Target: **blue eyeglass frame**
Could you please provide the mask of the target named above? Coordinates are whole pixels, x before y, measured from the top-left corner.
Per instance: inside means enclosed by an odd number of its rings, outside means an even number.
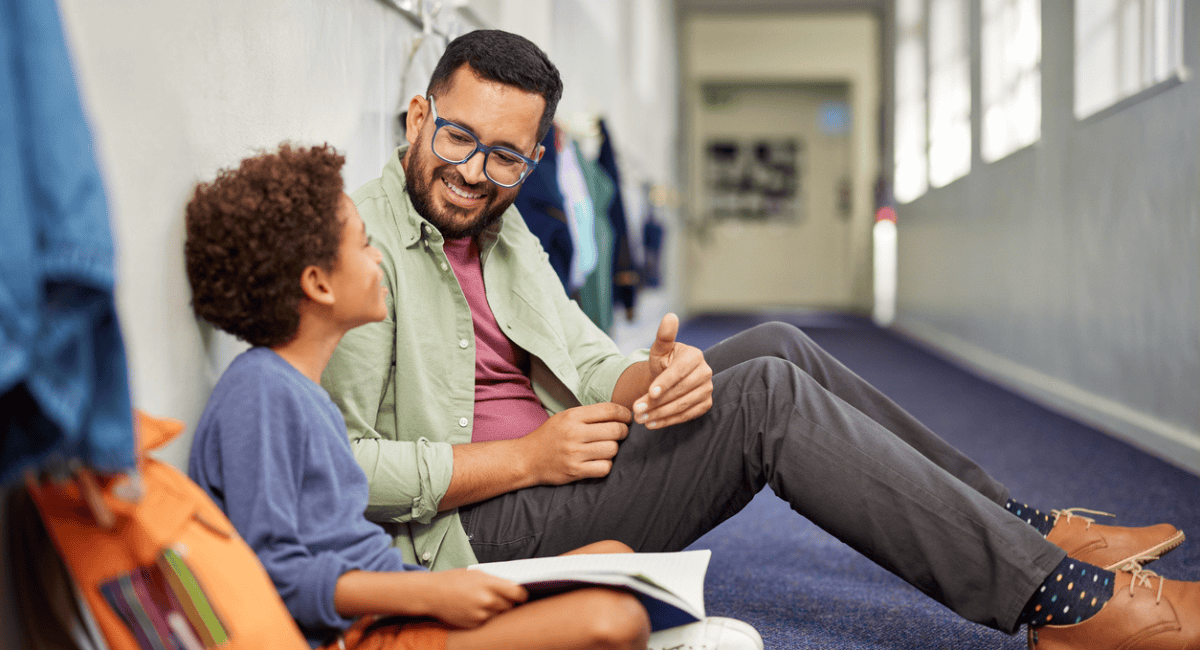
[[[536,166],[538,162],[508,147],[502,146],[485,146],[472,131],[459,124],[442,118],[437,115],[435,100],[431,94],[426,97],[429,103],[435,126],[434,136],[430,140],[431,151],[440,159],[448,163],[456,165],[464,163],[469,160],[477,153],[482,151],[485,157],[483,167],[484,173],[488,180],[498,186],[506,188],[511,188],[520,184]],[[475,143],[475,148],[464,158],[456,161],[448,159],[437,152],[433,145],[438,131],[443,127],[449,125],[462,131],[471,137]],[[487,170],[487,162],[491,152],[497,150],[517,156],[528,165],[517,181],[511,184],[500,183],[491,177]]]

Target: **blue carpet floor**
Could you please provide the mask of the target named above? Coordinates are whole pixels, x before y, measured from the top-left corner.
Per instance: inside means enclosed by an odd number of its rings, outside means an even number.
[[[970,374],[861,318],[775,315],[771,317],[713,316],[693,318],[682,326],[678,339],[702,349],[763,320],[782,320],[796,324],[841,361],[876,386],[1007,485],[1014,497],[1042,509],[1084,507],[1119,514],[1121,524],[1144,525],[1167,521],[1181,528],[1192,539],[1149,568],[1175,579],[1200,580],[1200,479],[1093,429],[1052,412]],[[708,614],[738,617],[759,629],[768,649],[897,649],[1014,650],[1025,647],[1023,634],[1013,637],[965,621],[800,517],[767,489],[743,510],[691,546],[714,551],[705,587]]]

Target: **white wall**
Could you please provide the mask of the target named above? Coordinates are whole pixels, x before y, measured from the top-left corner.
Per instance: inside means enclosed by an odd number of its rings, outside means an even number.
[[[1071,2],[1043,2],[1042,139],[998,162],[985,165],[976,154],[971,174],[899,208],[899,327],[997,379],[1200,474],[1200,182],[1200,86],[1194,78],[1117,110],[1078,122],[1072,113],[1073,57]],[[1185,44],[1200,39],[1200,12],[1184,11]],[[1200,69],[1200,49],[1188,46],[1184,63],[1192,70]]]
[[[349,155],[344,177],[351,188],[375,175],[393,144],[391,118],[398,101],[400,78],[413,30],[403,17],[376,1],[336,3],[322,0],[213,0],[201,3],[179,0],[158,2],[63,0],[60,5],[107,190],[118,253],[118,308],[126,340],[135,405],[157,415],[176,417],[194,426],[215,378],[240,347],[229,338],[204,336],[192,315],[182,256],[182,210],[196,181],[210,179],[218,169],[288,138],[305,143],[329,142]],[[163,458],[184,467],[189,439],[181,439],[163,453]]]
[[[61,0],[60,6],[109,199],[118,256],[117,306],[125,333],[135,405],[153,414],[175,417],[194,427],[215,380],[242,345],[198,325],[191,312],[182,256],[184,206],[194,184],[249,155],[288,139],[304,143],[330,142],[348,156],[344,176],[350,189],[376,176],[395,145],[394,116],[412,94],[422,90],[445,41],[433,35],[421,42],[407,67],[420,33],[406,18],[380,0],[161,0],[152,4],[135,0]],[[647,96],[631,70],[632,16],[649,13],[657,20],[674,15],[669,2],[479,2],[475,15],[524,25],[560,66],[568,89],[563,108],[611,114],[615,140],[629,163],[631,184],[642,176],[671,183],[675,177],[671,152],[674,112],[647,115],[645,107],[663,101],[657,91]],[[663,20],[664,30],[652,32],[652,52],[674,51],[672,20]],[[460,15],[445,8],[433,24],[452,35],[468,28]],[[184,436],[159,456],[184,467],[191,436]],[[651,77],[657,82],[673,78],[674,58],[658,55]]]

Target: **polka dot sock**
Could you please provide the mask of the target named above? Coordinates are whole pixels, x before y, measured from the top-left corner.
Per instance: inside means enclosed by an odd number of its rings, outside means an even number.
[[[1018,620],[1033,627],[1045,625],[1068,625],[1078,623],[1096,614],[1112,596],[1114,573],[1066,556],[1046,579],[1027,603]]]
[[[1054,518],[1041,512],[1037,509],[1025,504],[1009,499],[1005,505],[1006,510],[1007,510],[1028,523],[1036,529],[1044,536],[1048,535],[1054,524]]]

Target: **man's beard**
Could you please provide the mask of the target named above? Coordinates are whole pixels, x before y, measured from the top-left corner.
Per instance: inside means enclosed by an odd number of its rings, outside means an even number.
[[[406,181],[410,198],[418,214],[436,227],[445,239],[455,239],[477,236],[498,221],[515,199],[515,195],[507,199],[497,199],[497,187],[489,179],[477,186],[471,186],[448,162],[433,169],[422,163],[418,152],[425,152],[434,157],[421,139],[411,145],[405,167]],[[468,212],[448,202],[440,211],[432,205],[433,184],[441,182],[443,178],[460,188],[470,192],[483,194],[487,199],[484,209],[475,220],[465,225],[457,225],[452,217],[458,215],[464,215]]]

